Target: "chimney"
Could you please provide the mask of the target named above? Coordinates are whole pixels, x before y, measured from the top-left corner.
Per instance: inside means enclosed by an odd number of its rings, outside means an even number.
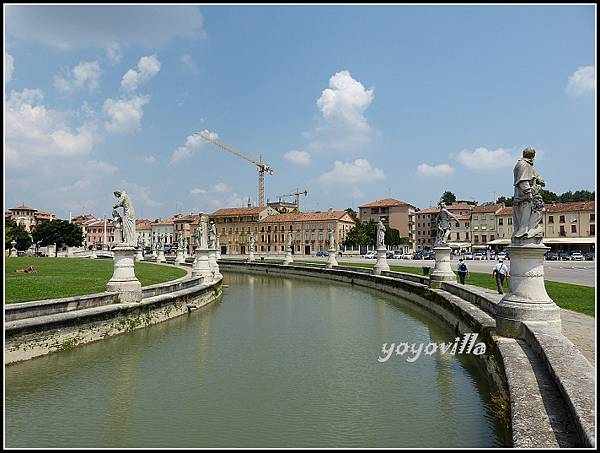
[[[333,212],[333,208],[331,206],[328,210],[328,212],[331,212],[329,213]]]

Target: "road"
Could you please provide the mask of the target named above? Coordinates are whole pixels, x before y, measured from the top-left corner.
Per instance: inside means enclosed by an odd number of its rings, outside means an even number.
[[[589,286],[595,286],[595,261],[544,261],[545,280]],[[480,261],[468,260],[466,262],[470,272],[492,273],[493,268],[497,261],[493,260],[484,260]],[[421,267],[425,266],[434,267],[434,260],[412,260],[390,259],[387,261],[391,265]],[[338,262],[355,262],[375,264],[376,259],[366,259],[358,257],[337,257]],[[327,257],[320,257],[302,255],[298,256],[293,256],[295,260],[327,261]],[[284,255],[279,256],[265,255],[265,259],[283,259]],[[247,258],[247,256],[233,255],[222,255],[223,258],[229,257],[236,258]],[[453,257],[451,266],[455,270],[458,262],[458,258]],[[257,253],[256,257],[259,261],[261,254]],[[510,267],[510,259],[506,263]]]

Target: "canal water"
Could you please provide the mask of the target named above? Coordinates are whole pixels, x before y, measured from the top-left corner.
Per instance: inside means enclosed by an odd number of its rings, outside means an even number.
[[[224,299],[212,305],[164,323],[66,351],[5,367],[5,447],[467,447],[508,446],[507,433],[490,412],[490,383],[474,356],[426,355],[411,363],[405,357],[393,356],[385,363],[378,362],[383,342],[453,342],[455,333],[437,318],[410,303],[379,292],[321,280],[225,273]]]

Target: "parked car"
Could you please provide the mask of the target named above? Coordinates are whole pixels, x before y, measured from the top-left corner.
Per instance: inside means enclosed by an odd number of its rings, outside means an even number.
[[[582,253],[578,251],[575,251],[571,253],[571,258],[572,260],[583,261],[584,259],[584,257]]]
[[[426,251],[424,252],[423,253],[423,258],[421,259],[430,260],[436,259],[435,258],[435,252],[431,251]]]
[[[372,259],[376,258],[376,252],[374,251],[370,251],[363,255],[364,258],[368,259]]]
[[[473,260],[482,260],[486,259],[486,255],[484,253],[478,252],[473,255]]]
[[[392,258],[395,259],[401,259],[402,257],[402,252],[400,251],[396,251],[395,253],[394,251]]]
[[[408,252],[406,253],[401,254],[401,259],[413,259],[414,255],[413,253]]]
[[[423,259],[423,256],[422,252],[416,252],[415,254],[414,252],[412,259],[415,260],[419,260]]]
[[[386,254],[386,259],[393,259],[394,255],[394,252],[392,251],[387,251]]]
[[[595,252],[591,251],[592,252],[587,252],[585,255],[585,259],[588,260],[595,260]]]
[[[571,255],[569,253],[565,252],[560,252],[559,255],[559,260],[571,260]]]
[[[325,257],[329,256],[328,252],[324,251],[318,251],[315,256],[320,257]]]
[[[497,256],[497,259],[507,260],[509,259],[509,255],[508,253],[503,251],[504,252],[499,252]]]
[[[465,252],[463,255],[464,260],[473,260],[473,254],[470,252]]]
[[[555,261],[558,260],[558,254],[555,252],[550,251],[546,253],[545,258],[547,260]]]

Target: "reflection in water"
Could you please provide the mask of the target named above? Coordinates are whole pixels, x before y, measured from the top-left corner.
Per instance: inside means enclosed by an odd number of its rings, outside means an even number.
[[[453,331],[429,313],[399,298],[349,285],[311,279],[254,276],[232,273],[225,275],[227,287],[222,301],[154,326],[6,368],[5,428],[7,447],[363,447],[502,446],[507,437],[488,412],[490,385],[477,366],[476,357],[424,356],[412,364],[397,355],[384,364],[377,361],[383,343],[406,341],[410,343],[453,341]]]

